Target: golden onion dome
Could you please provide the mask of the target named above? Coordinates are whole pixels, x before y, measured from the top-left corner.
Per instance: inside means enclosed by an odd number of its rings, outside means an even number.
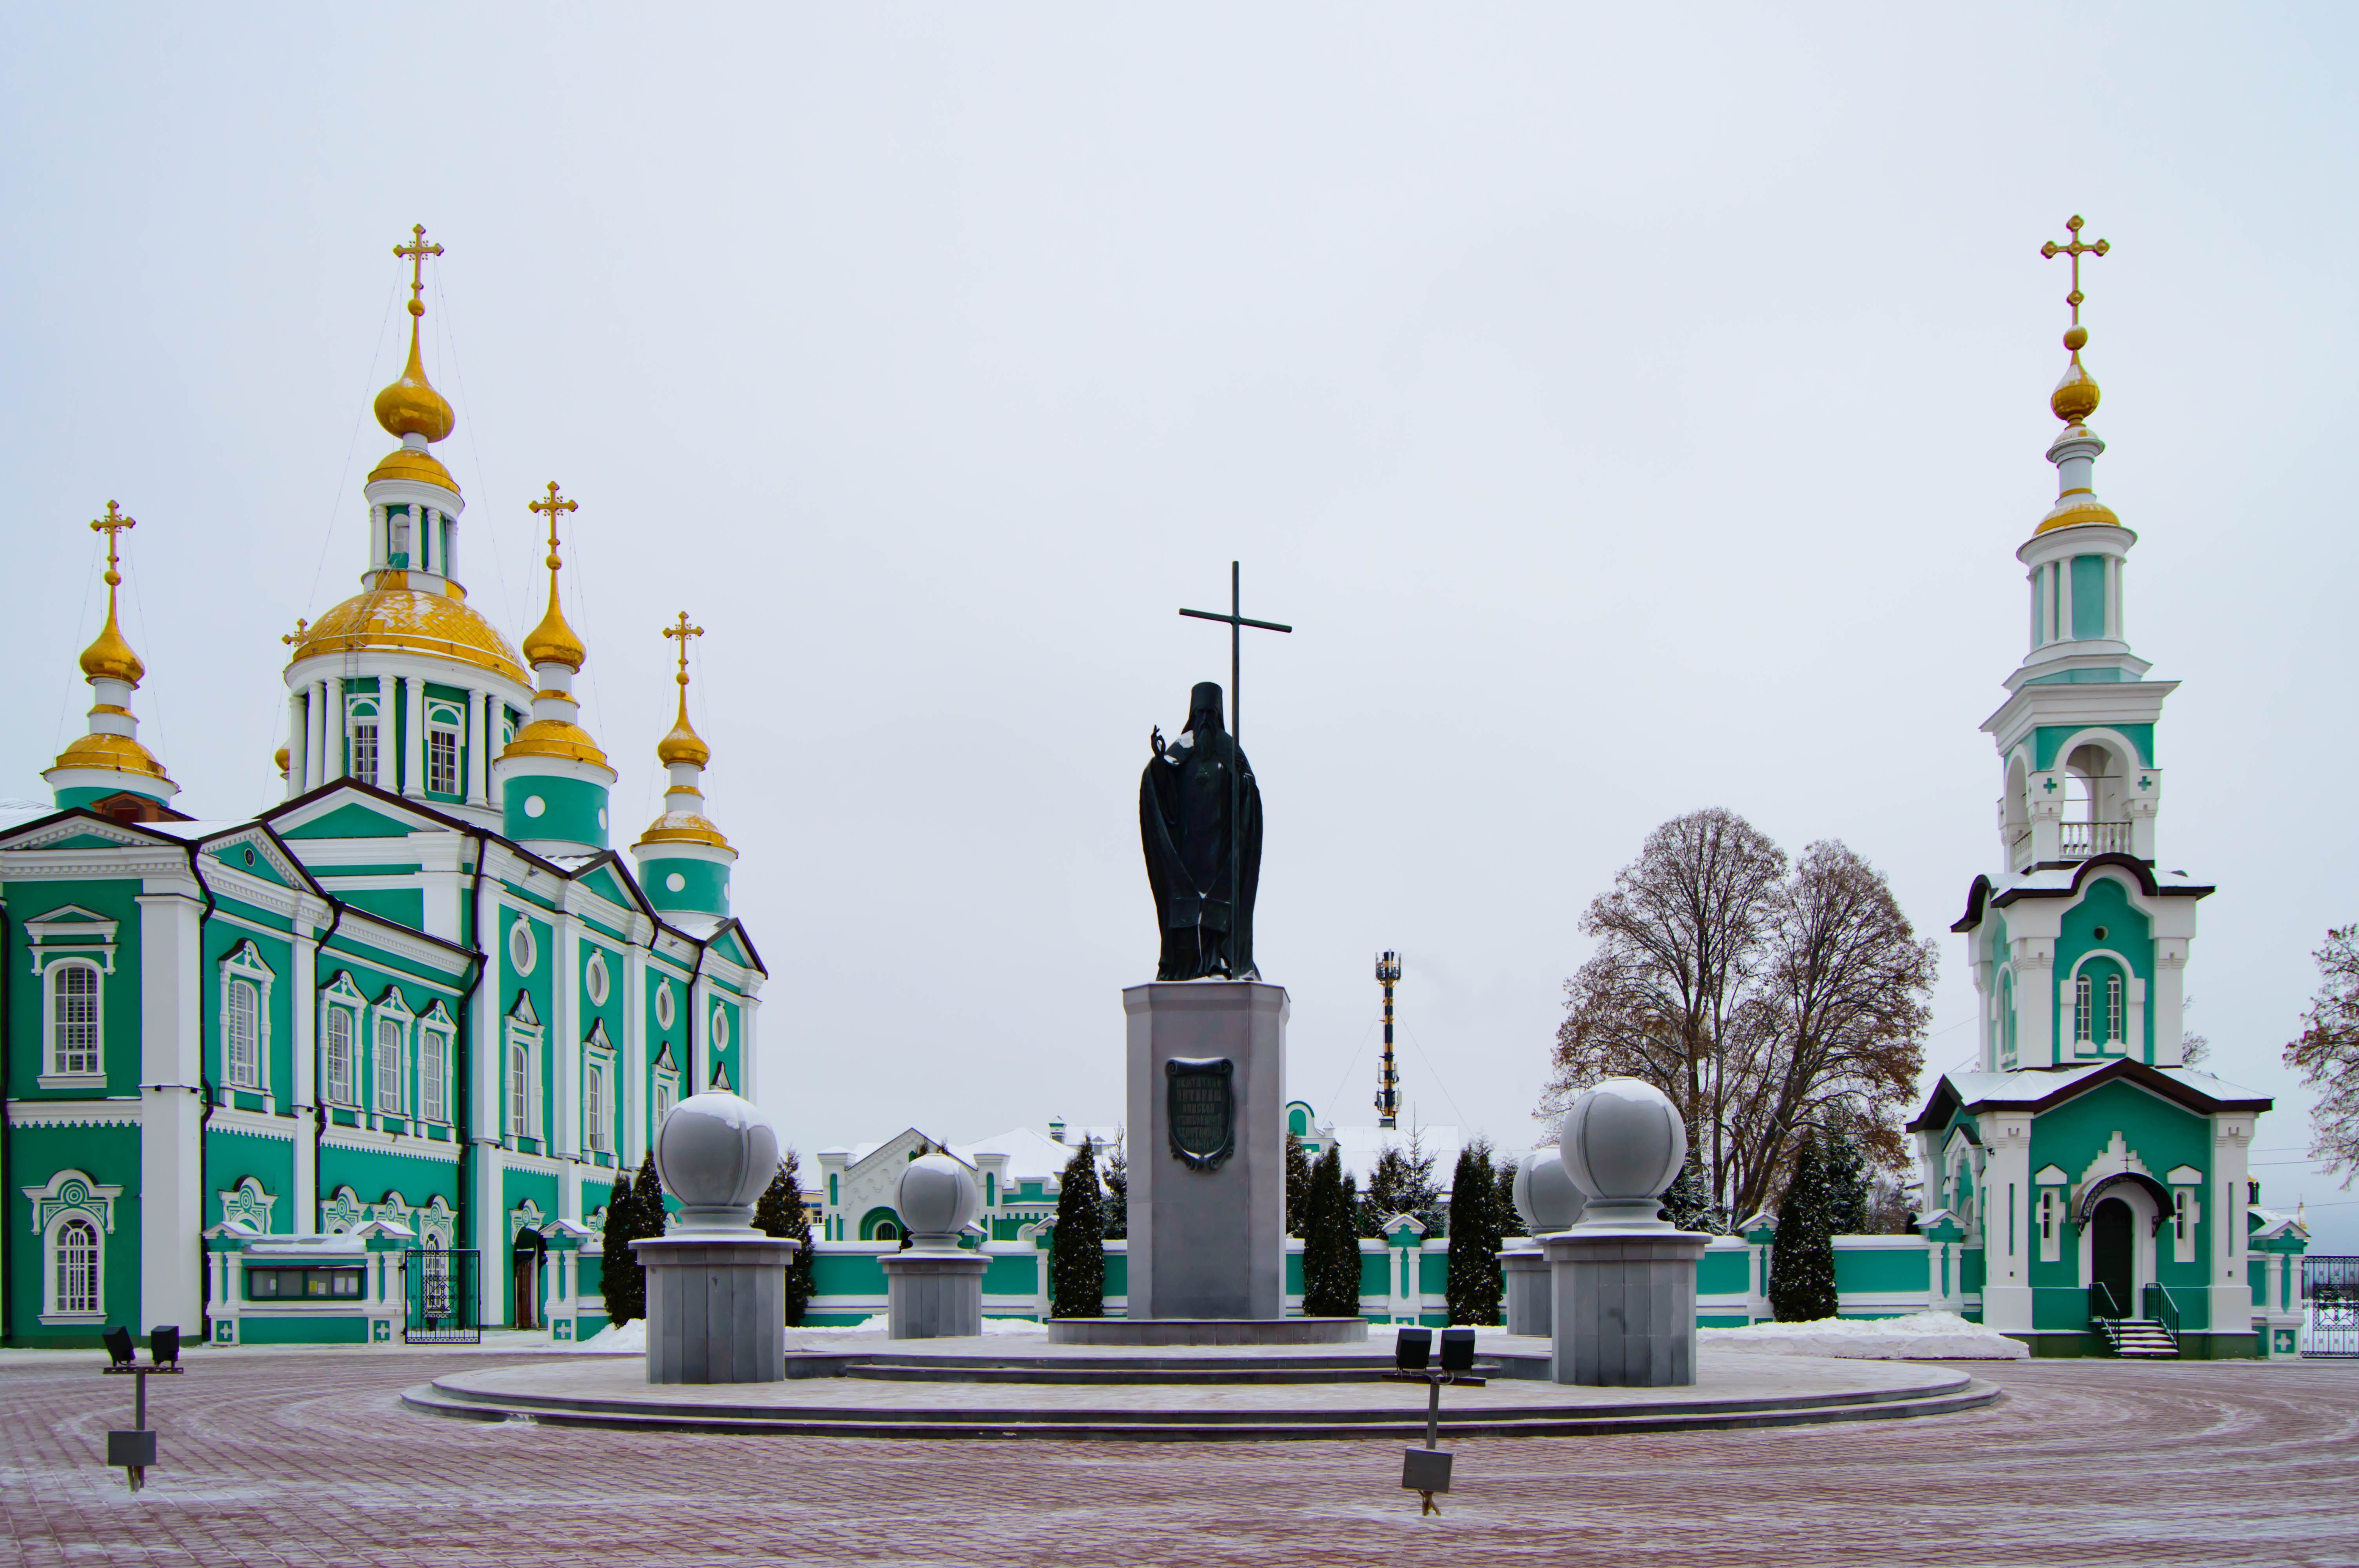
[[[52,766],[56,769],[91,769],[133,773],[153,778],[169,785],[171,782],[155,758],[132,736],[93,731],[76,738],[60,753]]]
[[[679,705],[674,726],[659,741],[657,750],[658,760],[667,766],[677,763],[688,763],[702,768],[710,762],[710,750],[694,730],[685,711],[685,689],[688,678],[684,673],[678,677],[681,687]]]
[[[577,670],[586,662],[586,648],[562,615],[553,576],[549,606],[541,621],[527,635],[523,645],[525,660],[531,665],[557,662]]]
[[[112,569],[107,575],[110,589],[110,601],[106,620],[97,638],[81,654],[80,666],[88,680],[107,679],[121,681],[136,687],[144,676],[144,665],[119,630],[113,600],[113,587],[119,579]]]
[[[373,483],[382,480],[406,480],[438,486],[448,490],[455,495],[460,493],[460,488],[443,465],[431,453],[402,447],[386,455],[367,476],[367,481]]]
[[[608,766],[606,758],[591,735],[576,724],[563,719],[537,719],[526,724],[502,752],[502,757],[541,756]]]
[[[290,749],[283,744],[274,752],[273,761],[278,773],[283,778],[288,775],[290,768]]]
[[[419,328],[415,314],[419,308],[413,300],[412,337],[407,364],[400,377],[377,394],[373,409],[382,427],[397,438],[417,433],[431,443],[445,438],[455,426],[455,416],[450,405],[429,383],[420,360]]]
[[[2068,369],[2050,395],[2050,406],[2056,416],[2071,425],[2082,424],[2100,404],[2100,388],[2081,362],[2079,351],[2085,344],[2088,335],[2085,329],[2075,325],[2064,335],[2064,344],[2072,353]]]
[[[501,675],[521,686],[530,682],[516,653],[496,629],[467,605],[456,584],[447,584],[440,593],[408,589],[407,572],[389,570],[377,573],[374,587],[332,609],[307,628],[294,650],[290,665],[319,654],[371,650],[397,650],[426,654]]]
[[[639,844],[695,843],[726,850],[732,848],[715,825],[699,813],[674,810],[656,818],[641,837]]]
[[[2121,526],[2118,516],[2091,492],[2082,490],[2062,496],[2035,529],[2035,535],[2071,526],[2087,525]]]

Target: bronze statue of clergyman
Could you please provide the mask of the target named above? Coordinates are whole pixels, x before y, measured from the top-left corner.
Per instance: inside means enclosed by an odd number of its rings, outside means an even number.
[[[1158,726],[1149,739],[1154,755],[1142,775],[1140,801],[1142,844],[1162,935],[1158,980],[1258,979],[1252,954],[1252,919],[1261,851],[1263,808],[1252,767],[1223,724],[1223,687],[1216,682],[1195,685],[1186,728],[1175,741],[1167,742]]]

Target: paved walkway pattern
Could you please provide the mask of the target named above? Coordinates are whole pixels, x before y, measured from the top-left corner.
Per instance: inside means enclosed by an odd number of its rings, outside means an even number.
[[[1398,1446],[1381,1443],[1158,1444],[859,1441],[617,1433],[445,1421],[403,1411],[397,1391],[462,1364],[456,1356],[361,1352],[196,1355],[187,1376],[150,1386],[164,1464],[136,1498],[103,1463],[105,1429],[128,1422],[128,1383],[53,1357],[0,1363],[0,1560],[19,1563],[507,1565],[662,1563],[1119,1564],[1603,1563],[1893,1564],[2354,1564],[2359,1551],[2359,1363],[2130,1365],[2108,1361],[1975,1364],[2009,1396],[1987,1411],[1909,1421],[1766,1431],[1465,1442],[1455,1445],[1458,1489],[1431,1519],[1398,1487]]]

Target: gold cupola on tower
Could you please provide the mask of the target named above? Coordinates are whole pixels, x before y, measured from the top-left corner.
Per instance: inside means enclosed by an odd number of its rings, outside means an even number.
[[[2093,459],[2104,451],[2105,444],[2086,427],[2086,420],[2099,406],[2101,389],[2082,362],[2081,353],[2090,336],[2077,317],[2085,297],[2080,287],[2079,267],[2082,254],[2104,256],[2111,249],[2108,240],[2083,243],[2079,236],[2085,221],[2077,213],[2068,220],[2069,243],[2046,242],[2041,248],[2043,257],[2070,256],[2072,280],[2066,298],[2072,318],[2062,341],[2071,356],[2066,371],[2049,396],[2050,409],[2066,426],[2049,450],[2049,459],[2059,466],[2061,493],[2035,530],[2035,535],[2061,528],[2086,525],[2119,526],[2119,517],[2094,494],[2093,483]]]
[[[424,242],[424,226],[414,224],[412,242],[394,247],[395,255],[410,261],[413,266],[412,297],[406,307],[412,319],[408,360],[400,377],[379,392],[372,407],[381,427],[402,440],[402,446],[386,457],[369,475],[369,480],[405,478],[457,491],[458,487],[441,463],[426,450],[428,444],[443,440],[455,427],[455,415],[447,400],[430,384],[423,367],[420,348],[420,321],[422,318],[422,264],[427,255],[440,256],[443,246]]]
[[[579,708],[570,690],[571,678],[587,660],[586,649],[563,615],[557,576],[562,567],[557,526],[560,516],[578,509],[578,502],[560,496],[559,484],[549,481],[545,497],[528,503],[531,511],[547,515],[549,529],[547,565],[549,575],[549,601],[543,618],[523,642],[523,654],[539,684],[531,719],[502,752],[503,758],[549,757],[606,767],[606,759],[592,736],[578,724]]]
[[[80,666],[94,693],[87,732],[69,743],[44,774],[60,807],[104,802],[126,792],[159,806],[178,792],[159,762],[137,739],[128,698],[146,673],[142,663],[120,632],[116,591],[122,581],[116,535],[136,525],[111,499],[104,515],[89,525],[107,536],[107,565],[103,579],[109,591],[104,622],[95,641],[81,654]]]
[[[703,635],[703,629],[690,624],[687,612],[681,611],[674,625],[662,629],[665,638],[679,640],[676,682],[679,688],[675,723],[658,743],[657,756],[667,771],[666,811],[643,832],[638,851],[656,854],[647,847],[671,844],[701,844],[718,850],[730,848],[716,825],[702,814],[701,772],[711,761],[711,751],[693,728],[686,710],[689,639]]]

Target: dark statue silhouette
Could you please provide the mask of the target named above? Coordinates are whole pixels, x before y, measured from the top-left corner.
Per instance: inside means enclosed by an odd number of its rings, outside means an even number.
[[[1263,809],[1253,769],[1223,726],[1222,687],[1207,681],[1194,686],[1187,726],[1177,741],[1166,742],[1158,726],[1149,740],[1154,755],[1142,775],[1140,803],[1141,840],[1162,935],[1157,979],[1259,979],[1252,956],[1252,920],[1261,851]]]

